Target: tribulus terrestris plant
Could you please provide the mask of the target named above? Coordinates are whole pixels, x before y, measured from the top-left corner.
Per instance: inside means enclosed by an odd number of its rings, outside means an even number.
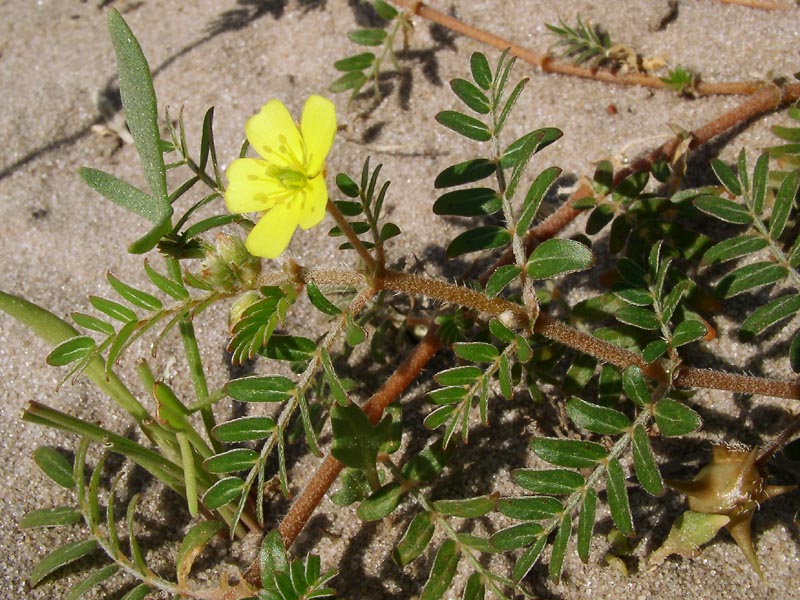
[[[712,315],[730,298],[762,290],[763,303],[751,309],[737,331],[745,342],[790,331],[782,350],[793,372],[800,372],[800,242],[797,203],[800,181],[799,83],[725,84],[752,95],[747,104],[700,130],[680,133],[659,148],[621,167],[603,161],[566,196],[560,167],[534,168],[563,132],[541,126],[517,137],[506,134],[528,79],[517,79],[516,56],[539,64],[544,70],[662,88],[691,97],[721,91],[689,70],[641,55],[582,18],[547,26],[555,40],[550,53],[540,57],[416,2],[375,0],[374,9],[386,27],[350,32],[351,41],[364,48],[334,64],[342,74],[331,90],[350,93],[349,111],[374,105],[387,92],[385,77],[401,72],[413,21],[424,18],[498,46],[497,51],[472,53],[450,87],[461,107],[434,116],[453,138],[481,142],[479,157],[443,166],[434,183],[433,215],[458,218],[465,230],[444,244],[443,261],[469,256],[475,263],[449,280],[424,275],[392,247],[401,229],[389,220],[391,167],[366,156],[354,157],[351,173],[328,173],[325,158],[336,150],[337,118],[335,104],[321,93],[308,96],[298,122],[280,100],[270,98],[244,126],[246,140],[239,151],[215,146],[213,108],[204,117],[199,148],[189,146],[182,116],[160,120],[150,69],[134,34],[116,10],[109,11],[109,29],[116,53],[122,102],[148,187],[144,190],[97,169],[83,168],[79,175],[96,193],[151,223],[149,231],[127,247],[132,254],[149,254],[142,267],[152,289],[140,289],[108,273],[109,297],[90,296],[94,314],[75,312],[70,323],[29,301],[2,291],[0,307],[53,345],[46,362],[64,369],[63,379],[86,377],[129,414],[139,431],[106,429],[34,401],[22,419],[74,435],[74,455],[49,446],[35,449],[35,461],[54,482],[73,492],[73,502],[27,513],[19,527],[72,527],[82,532],[76,540],[46,553],[29,576],[33,587],[89,554],[92,566],[69,594],[76,598],[112,576],[126,583],[125,600],[148,597],[297,599],[347,596],[346,585],[337,587],[336,564],[324,564],[315,552],[294,556],[292,546],[325,496],[341,507],[354,506],[358,519],[398,529],[390,559],[403,569],[420,558],[420,599],[530,596],[537,563],[557,583],[569,551],[588,561],[592,546],[609,546],[607,560],[626,570],[625,548],[640,535],[630,497],[657,505],[670,497],[686,498],[686,507],[640,568],[655,568],[670,555],[694,556],[725,527],[758,577],[770,577],[753,544],[751,519],[762,504],[796,488],[796,479],[769,469],[777,453],[797,461],[800,384],[775,378],[692,366],[693,349],[716,336]],[[663,462],[681,460],[677,444],[702,428],[703,407],[692,399],[698,388],[786,399],[784,431],[758,447],[716,441],[700,469],[686,464],[681,479],[662,477]],[[481,426],[491,425],[506,405],[533,421],[526,460],[492,490],[443,494],[437,486]],[[141,538],[158,523],[141,517],[137,493],[118,506],[131,472],[121,467],[120,455],[178,497],[192,521],[176,545],[174,573],[152,568]],[[775,146],[757,157],[740,153],[736,164],[710,160],[717,182],[697,189],[683,185],[691,151],[755,114],[787,106],[787,125],[775,129]],[[206,350],[194,327],[217,305],[229,311],[228,358],[248,374],[219,383],[206,380]],[[240,573],[202,584],[192,577],[194,563],[214,539],[234,546],[256,537],[259,544]],[[179,336],[195,394],[184,398],[151,365],[165,336]],[[340,254],[301,264],[284,254],[299,226],[341,239]],[[137,363],[138,384],[124,382],[114,370],[140,338],[152,345],[152,359]],[[420,378],[431,379],[421,428],[405,410],[403,390]],[[561,291],[586,273],[604,288],[571,305]],[[292,464],[302,452],[317,458],[301,492],[292,475]],[[364,364],[392,365],[382,381],[355,381]],[[319,332],[299,325],[292,312],[311,309],[318,314]],[[599,539],[597,520],[608,510],[607,539]]]

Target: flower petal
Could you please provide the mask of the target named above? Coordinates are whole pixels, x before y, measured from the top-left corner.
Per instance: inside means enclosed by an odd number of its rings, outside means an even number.
[[[299,216],[299,224],[302,229],[307,230],[319,224],[323,219],[325,214],[328,198],[327,187],[323,176],[321,174],[310,180],[304,191],[304,195]],[[296,202],[300,205],[299,198]]]
[[[275,179],[267,175],[269,166],[267,162],[261,159],[246,158],[234,160],[228,167],[226,173],[229,183],[225,191],[226,206],[230,212],[237,213],[255,212],[267,210],[274,206],[276,197],[285,193],[285,188],[278,183]]]
[[[276,258],[287,248],[298,223],[300,210],[300,201],[289,201],[277,205],[263,216],[250,233],[246,241],[247,250],[253,255],[268,258]]]
[[[306,173],[311,177],[316,176],[320,171],[333,142],[337,128],[335,106],[330,100],[317,95],[312,95],[306,100],[301,121],[301,130],[306,149]]]
[[[304,150],[302,138],[290,114],[284,104],[278,100],[272,98],[262,108],[260,112],[249,119],[244,126],[249,143],[260,156],[269,162],[281,166],[291,166],[300,169],[303,163]]]

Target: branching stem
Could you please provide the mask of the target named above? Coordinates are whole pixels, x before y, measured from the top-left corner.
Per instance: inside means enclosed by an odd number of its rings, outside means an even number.
[[[659,78],[648,74],[631,72],[622,74],[607,70],[584,67],[570,62],[555,59],[547,53],[543,54],[533,52],[510,41],[473,26],[432,8],[417,0],[392,0],[394,4],[404,8],[413,14],[447,28],[454,32],[473,39],[502,51],[508,49],[510,54],[538,67],[545,73],[554,73],[592,79],[609,83],[625,85],[635,85],[652,88],[665,89],[669,87]],[[764,82],[725,82],[713,83],[700,81],[694,88],[698,95],[752,95],[764,86]]]

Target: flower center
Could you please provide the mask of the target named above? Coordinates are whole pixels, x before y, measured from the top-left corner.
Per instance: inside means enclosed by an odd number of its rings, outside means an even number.
[[[291,167],[282,167],[272,166],[270,174],[285,188],[288,190],[301,190],[306,187],[308,179],[305,173]]]

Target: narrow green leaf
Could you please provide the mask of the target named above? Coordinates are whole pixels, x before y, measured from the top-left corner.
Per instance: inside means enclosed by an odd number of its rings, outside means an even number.
[[[389,515],[400,503],[404,492],[401,486],[398,482],[392,482],[381,487],[375,492],[371,494],[369,498],[361,503],[356,511],[359,518],[364,521],[374,521],[379,520]]]
[[[189,293],[183,285],[183,284],[165,276],[150,266],[148,261],[145,258],[144,265],[145,271],[154,285],[171,297],[177,300],[184,300],[189,298]]]
[[[711,167],[718,179],[733,196],[741,196],[742,190],[737,176],[731,168],[725,163],[718,159],[711,159]]]
[[[623,372],[623,388],[627,396],[636,404],[640,406],[644,406],[648,405],[652,402],[648,387],[646,383],[641,370],[638,366],[633,365],[626,368]]]
[[[344,72],[358,71],[362,71],[372,66],[375,60],[375,55],[371,52],[366,52],[336,61],[333,65],[336,70]]]
[[[518,497],[505,497],[498,500],[496,510],[502,514],[515,519],[527,521],[546,520],[560,513],[564,508],[562,503],[556,499],[548,496],[520,496]]]
[[[74,312],[70,315],[76,324],[87,329],[101,333],[107,336],[113,335],[115,332],[114,326],[107,322],[87,314]]]
[[[124,595],[120,600],[144,600],[152,590],[147,584],[142,583],[133,588]]]
[[[107,279],[112,288],[123,298],[135,306],[150,311],[156,311],[161,309],[163,305],[159,299],[148,293],[137,289],[121,281],[110,272],[107,272]]]
[[[692,283],[688,280],[680,280],[662,300],[662,318],[665,323],[669,321],[672,317],[679,304],[692,285]]]
[[[96,296],[89,296],[90,302],[94,308],[114,319],[126,323],[137,320],[136,313],[127,307],[111,300]]]
[[[485,586],[483,582],[481,574],[476,572],[473,572],[468,579],[462,595],[462,600],[484,600],[485,596]]]
[[[457,78],[450,81],[450,86],[452,90],[460,100],[466,104],[472,110],[480,114],[488,114],[491,109],[489,98],[476,86],[472,83],[466,80]]]
[[[378,46],[382,45],[386,38],[387,34],[385,30],[376,28],[370,28],[351,31],[346,34],[349,40],[356,44],[366,46]]]
[[[740,338],[745,341],[750,341],[753,337],[767,328],[779,322],[788,317],[796,315],[800,308],[800,295],[796,294],[790,294],[771,300],[768,304],[759,307],[754,310],[742,324],[740,328]]]
[[[563,569],[567,546],[572,532],[572,523],[570,514],[568,513],[563,516],[554,540],[550,561],[548,567],[548,572],[550,580],[555,583],[560,580]]]
[[[376,12],[378,16],[385,20],[389,21],[393,19],[398,16],[398,11],[391,5],[383,0],[375,0],[374,5]]]
[[[678,347],[702,338],[708,333],[707,328],[705,324],[697,320],[689,319],[678,324],[673,333],[672,342],[673,347]]]
[[[44,527],[53,527],[69,525],[77,523],[81,520],[82,514],[78,508],[65,506],[46,509],[39,509],[28,512],[19,520],[18,525],[21,529],[26,529]]]
[[[255,416],[237,418],[214,427],[211,432],[212,437],[219,441],[231,443],[264,439],[268,436],[275,430],[276,424],[272,418],[266,417]]]
[[[232,398],[241,402],[282,402],[294,391],[294,382],[284,376],[252,376],[229,381],[225,386],[225,393]]]
[[[52,366],[64,366],[81,359],[85,357],[95,350],[96,346],[94,339],[88,336],[76,336],[65,341],[55,346],[47,356],[45,361]]]
[[[499,340],[504,343],[508,344],[514,341],[516,337],[515,333],[497,319],[493,319],[489,324],[489,328],[492,334]]]
[[[465,188],[446,193],[439,197],[434,203],[433,212],[438,215],[468,216],[483,216],[496,213],[502,209],[502,201],[493,188]]]
[[[431,403],[439,405],[452,404],[461,401],[468,391],[464,386],[453,386],[449,387],[441,388],[429,392],[428,397]]]
[[[34,452],[34,460],[39,467],[49,478],[62,487],[69,489],[73,488],[76,484],[73,474],[73,466],[62,454],[52,447],[43,446],[37,448]]]
[[[769,167],[769,155],[763,152],[758,158],[754,167],[751,194],[751,203],[753,208],[753,212],[757,215],[761,215],[767,190]]]
[[[278,529],[273,529],[264,537],[259,554],[259,562],[261,574],[262,584],[268,590],[273,584],[272,577],[277,573],[287,573],[290,569],[290,564],[286,552],[283,540]]]
[[[500,355],[498,350],[494,345],[484,342],[462,342],[453,344],[453,350],[457,356],[467,361],[481,363],[493,362]]]
[[[644,489],[649,493],[656,496],[662,495],[664,491],[663,481],[649,441],[647,433],[643,425],[637,424],[634,429],[633,434],[632,445],[634,464],[637,478]]]
[[[487,296],[491,297],[495,297],[512,281],[519,276],[521,272],[521,268],[516,265],[503,265],[495,270],[495,271],[487,282],[485,291]]]
[[[496,172],[496,167],[494,163],[484,158],[473,159],[448,167],[438,174],[434,182],[434,188],[439,189],[446,188],[471,183],[482,180]]]
[[[475,498],[461,499],[438,500],[433,503],[433,507],[438,513],[446,515],[464,518],[475,518],[483,516],[494,510],[495,506],[495,498],[488,496],[473,497]]]
[[[584,477],[577,472],[563,469],[543,470],[517,469],[512,472],[512,479],[519,485],[527,490],[538,494],[557,495],[569,494],[581,488],[585,483]]]
[[[509,244],[512,239],[507,229],[497,226],[483,226],[472,229],[461,234],[454,239],[448,246],[446,253],[450,259],[469,253],[501,247]]]
[[[491,139],[492,134],[487,125],[481,121],[473,117],[454,111],[443,111],[436,114],[435,118],[437,122],[463,136],[476,141],[487,141]]]
[[[396,236],[400,235],[401,231],[399,227],[394,223],[389,222],[384,224],[381,228],[379,236],[379,242],[384,242]]]
[[[441,406],[437,408],[427,415],[423,421],[424,427],[429,430],[434,430],[449,421],[450,417],[456,411],[457,407],[450,403],[449,405]]]
[[[312,282],[306,284],[306,289],[309,299],[314,306],[323,313],[330,316],[336,316],[342,313],[341,309],[328,300],[320,290],[317,285]]]
[[[529,81],[529,78],[524,78],[517,83],[512,91],[509,95],[501,111],[496,123],[495,128],[494,135],[499,136],[503,128],[508,117],[515,106],[522,92]],[[497,99],[499,100],[501,96],[501,90],[498,89]]]
[[[236,448],[210,457],[203,462],[203,466],[208,472],[218,474],[232,473],[249,469],[256,464],[258,457],[258,453],[248,448]]]
[[[547,536],[540,536],[536,542],[521,555],[515,564],[512,573],[512,578],[514,582],[519,582],[526,576],[536,563],[540,557],[547,543]]]
[[[748,225],[753,221],[746,208],[733,201],[716,196],[708,195],[694,198],[694,205],[701,211],[720,220],[734,224]]]
[[[531,543],[542,533],[543,529],[538,523],[527,522],[511,526],[501,530],[492,535],[491,540],[492,545],[499,550],[504,552],[517,549],[526,546]]]
[[[492,73],[486,56],[480,52],[475,52],[471,55],[470,62],[471,73],[474,80],[479,86],[485,90],[490,90],[492,83]]]
[[[521,161],[526,160],[531,154],[535,154],[562,137],[563,133],[559,129],[547,127],[528,132],[513,142],[504,150],[499,164],[504,168],[511,168],[519,165]],[[548,171],[555,168],[551,166]]]
[[[203,496],[203,504],[210,510],[215,510],[239,498],[243,490],[244,482],[241,478],[237,477],[231,476],[219,480],[210,487]]]
[[[532,253],[526,268],[529,276],[534,279],[546,279],[573,272],[584,270],[592,266],[594,262],[593,254],[589,248],[577,241],[565,239],[550,239],[539,245]]]
[[[195,560],[212,538],[226,529],[226,525],[219,521],[203,521],[193,526],[186,534],[181,543],[178,553],[176,564],[177,581],[179,585],[184,585],[188,577]]]
[[[449,588],[455,575],[460,557],[460,553],[454,541],[447,539],[439,549],[432,565],[428,580],[427,580],[420,596],[420,600],[438,600],[443,597]]]
[[[614,409],[590,403],[576,397],[571,397],[566,404],[566,411],[571,420],[580,427],[594,433],[613,435],[621,433],[630,427],[630,421],[626,415]]]
[[[535,438],[531,443],[532,450],[538,456],[549,463],[559,466],[571,468],[589,468],[606,458],[607,452],[604,447],[591,441],[549,438]]]
[[[784,230],[789,216],[794,205],[800,183],[800,169],[795,169],[784,178],[776,195],[769,222],[769,234],[770,238],[777,240],[782,234]]]
[[[470,385],[476,381],[483,373],[481,369],[475,366],[462,366],[451,368],[434,375],[434,380],[442,386],[459,386]]]
[[[443,449],[441,441],[438,441],[424,449],[405,463],[402,469],[402,474],[405,479],[411,480],[423,483],[430,481],[438,475],[444,468],[452,451]]]
[[[650,309],[638,306],[626,306],[619,309],[615,314],[616,319],[623,323],[642,329],[649,330],[656,330],[660,329],[660,323],[654,312]]]
[[[701,425],[701,418],[694,410],[676,401],[668,399],[661,399],[655,406],[654,413],[656,422],[662,435],[669,437],[682,436],[697,430]]]
[[[723,278],[716,286],[715,293],[727,299],[747,291],[775,283],[787,276],[787,268],[768,261],[764,261],[740,267]]]
[[[166,214],[171,214],[171,208],[167,210],[155,202],[152,197],[138,189],[108,173],[87,167],[83,167],[78,170],[80,176],[88,186],[112,202],[144,218],[154,224],[159,224]]]
[[[610,204],[600,204],[593,209],[588,218],[586,224],[586,233],[589,235],[595,235],[604,229],[613,219],[615,215],[614,207]]]
[[[597,496],[594,489],[589,488],[585,491],[582,503],[577,532],[577,551],[580,558],[585,564],[588,560],[591,542],[593,535],[596,512]]]
[[[299,362],[309,360],[316,349],[316,343],[312,340],[308,338],[300,336],[278,335],[274,335],[270,337],[268,345],[260,350],[259,353],[273,359],[279,360]]]
[[[505,398],[509,400],[513,398],[513,385],[511,367],[507,355],[503,354],[500,358],[498,372],[498,376],[501,394]]]
[[[800,373],[800,333],[796,333],[790,344],[789,355],[790,366],[795,373]]]
[[[624,473],[618,459],[614,458],[608,461],[606,469],[607,473],[607,490],[608,502],[613,521],[622,534],[626,536],[632,536],[634,531],[633,523],[625,481]]]
[[[337,404],[332,407],[330,419],[334,437],[331,453],[334,457],[348,467],[368,470],[374,469],[380,447],[388,435],[390,420],[385,419],[378,424],[373,426],[369,419],[358,405],[352,403],[346,406]]]
[[[766,239],[753,235],[740,235],[720,242],[709,248],[703,256],[702,262],[705,264],[713,264],[718,262],[722,262],[738,258],[754,253],[766,247],[769,243]]]
[[[339,190],[346,196],[350,198],[358,198],[360,193],[358,184],[355,183],[350,176],[345,173],[338,173],[335,178],[335,182]]]
[[[661,339],[657,339],[648,343],[642,351],[642,359],[646,364],[650,364],[665,354],[669,350],[669,346],[665,340]]]
[[[402,568],[408,565],[421,555],[431,540],[435,530],[430,512],[423,512],[417,514],[409,524],[403,536],[393,551],[392,556],[395,563]]]
[[[93,552],[97,547],[97,543],[94,539],[86,540],[69,543],[50,552],[45,556],[41,560],[32,570],[30,574],[30,583],[32,587],[36,586],[47,576],[64,566]]]
[[[64,596],[64,600],[78,600],[83,597],[94,587],[112,576],[118,572],[119,568],[116,564],[111,564],[103,567],[92,572],[85,578],[72,587],[68,593]]]
[[[560,174],[562,170],[558,167],[549,167],[537,175],[529,188],[522,205],[522,209],[518,218],[516,230],[517,235],[521,236],[525,235],[533,222],[536,215],[547,192]]]

